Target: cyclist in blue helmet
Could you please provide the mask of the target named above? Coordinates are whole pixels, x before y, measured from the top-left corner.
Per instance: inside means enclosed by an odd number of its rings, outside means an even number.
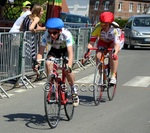
[[[77,90],[74,85],[74,74],[72,73],[73,57],[73,48],[74,40],[72,35],[71,32],[64,28],[64,24],[62,20],[59,18],[51,18],[47,20],[46,25],[45,25],[47,30],[45,32],[43,36],[42,41],[40,46],[39,51],[37,55],[37,60],[42,59],[42,55],[44,54],[44,50],[45,50],[47,44],[50,44],[51,46],[51,48],[49,52],[48,53],[47,58],[53,57],[58,58],[60,58],[62,54],[66,56],[68,56],[68,63],[66,71],[66,76],[69,83],[71,87],[71,90],[73,94],[74,98],[74,106],[78,106],[79,102],[78,93],[77,95]],[[53,67],[53,63],[50,61],[46,61],[46,65],[47,75],[50,75],[53,71],[52,72]],[[37,70],[37,68],[34,68],[34,70]]]

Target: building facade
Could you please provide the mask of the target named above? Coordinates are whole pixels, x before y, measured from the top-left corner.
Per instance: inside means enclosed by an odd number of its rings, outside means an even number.
[[[66,0],[69,10],[69,12],[74,14],[86,16],[89,16],[89,1],[91,0]]]
[[[116,19],[128,19],[130,16],[138,14],[144,14],[149,13],[150,1],[146,0],[148,1],[136,0],[137,1],[133,0],[132,1],[126,0],[90,0],[89,17],[92,20],[93,24],[97,23],[99,20],[99,14],[105,11],[110,11],[114,13]]]

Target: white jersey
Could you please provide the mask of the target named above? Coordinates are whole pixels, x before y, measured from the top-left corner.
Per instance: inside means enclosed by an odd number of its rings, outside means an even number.
[[[20,32],[20,27],[24,19],[27,15],[31,14],[31,11],[27,11],[17,19],[13,25],[13,26],[10,30],[9,32]]]
[[[50,46],[56,49],[61,49],[66,47],[71,46],[75,43],[74,42],[71,32],[64,28],[62,28],[62,32],[60,34],[59,38],[55,41],[52,40],[48,32],[48,30],[46,30],[43,36],[41,45],[44,46],[46,46],[48,44],[52,45]]]

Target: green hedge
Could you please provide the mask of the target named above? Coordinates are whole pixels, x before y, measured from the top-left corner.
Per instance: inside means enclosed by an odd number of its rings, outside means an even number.
[[[118,20],[120,19],[115,19],[115,23],[116,22],[121,26],[119,27],[124,28],[126,23],[127,23],[128,19],[123,19],[125,20],[122,19]]]
[[[15,3],[11,4],[12,3],[7,3],[5,6],[4,15],[6,19],[15,21],[20,15],[22,11],[22,3],[27,0],[15,0]],[[41,4],[41,5],[47,0],[29,0],[30,2],[34,4],[37,3]],[[45,23],[46,15],[46,10],[44,10],[44,13],[41,19],[41,22],[44,23]]]

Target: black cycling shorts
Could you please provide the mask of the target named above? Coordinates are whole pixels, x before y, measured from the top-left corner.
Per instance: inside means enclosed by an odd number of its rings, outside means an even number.
[[[52,47],[51,48],[47,56],[52,56],[56,58],[60,58],[62,55],[68,57],[68,55],[67,48],[60,49],[56,49]]]

